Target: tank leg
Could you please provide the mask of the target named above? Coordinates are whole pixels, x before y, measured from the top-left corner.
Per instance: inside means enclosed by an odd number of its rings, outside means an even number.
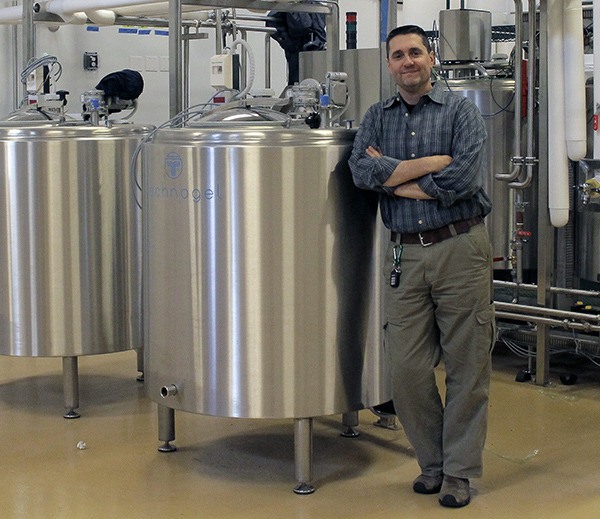
[[[359,436],[359,432],[355,428],[359,425],[358,415],[358,411],[351,411],[353,412],[342,413],[342,423],[344,430],[339,434],[343,437],[347,437],[350,438]]]
[[[302,418],[300,419],[295,419],[294,426],[295,471],[296,480],[298,484],[294,487],[293,491],[298,494],[310,494],[314,492],[315,488],[310,482],[312,479],[312,436],[313,418]]]
[[[63,416],[66,419],[72,419],[79,418],[80,414],[75,409],[79,408],[79,395],[78,372],[78,361],[77,357],[62,357],[63,371],[63,390],[64,406],[67,410]]]
[[[176,446],[171,445],[170,442],[175,440],[175,413],[174,409],[158,404],[158,431],[159,441],[165,442],[157,448],[159,452],[172,452],[177,450]]]
[[[141,347],[137,349],[136,348],[137,360],[137,371],[140,373],[136,379],[137,381],[142,382],[144,381],[144,349],[145,348]]]

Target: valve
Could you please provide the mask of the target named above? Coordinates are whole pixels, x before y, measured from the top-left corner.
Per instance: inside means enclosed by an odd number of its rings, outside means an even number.
[[[597,175],[587,180],[582,184],[576,186],[580,192],[581,201],[583,205],[587,205],[591,202],[600,203],[600,177]]]

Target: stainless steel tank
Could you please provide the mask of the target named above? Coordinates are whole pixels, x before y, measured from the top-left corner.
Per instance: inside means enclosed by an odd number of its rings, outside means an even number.
[[[439,12],[440,31],[439,46],[440,59],[444,62],[465,63],[490,61],[491,57],[492,25],[492,15],[490,11],[486,11],[470,9],[446,9]]]
[[[145,147],[143,217],[145,378],[148,397],[166,407],[202,414],[248,418],[283,418],[312,417],[359,410],[389,400],[389,389],[381,364],[380,278],[377,197],[354,186],[347,164],[355,132],[344,129],[311,130],[305,125],[242,110],[221,114],[219,121],[206,120],[191,128],[159,130]]]
[[[465,96],[475,103],[484,117],[487,132],[486,151],[488,163],[488,171],[485,178],[484,189],[491,199],[493,206],[491,214],[485,219],[492,243],[495,270],[510,270],[510,263],[498,259],[510,257],[511,252],[509,248],[514,229],[514,192],[508,187],[508,183],[494,179],[497,173],[509,173],[512,166],[511,161],[513,155],[515,82],[511,79],[482,77],[478,78],[452,79],[444,81],[447,88],[456,93]],[[523,259],[524,269],[531,271],[536,268],[537,246],[537,193],[535,184],[525,191],[525,222],[524,229],[532,232],[532,236],[528,238],[523,250]]]
[[[130,162],[134,150],[150,128],[133,125],[116,125],[112,127],[66,126],[50,123],[5,122],[0,124],[0,299],[0,354],[20,356],[54,356],[67,357],[114,352],[141,347],[141,324],[140,213],[134,198],[135,191],[130,175]]]

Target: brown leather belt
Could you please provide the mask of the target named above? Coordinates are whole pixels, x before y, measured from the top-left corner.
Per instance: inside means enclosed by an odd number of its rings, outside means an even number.
[[[482,222],[482,218],[478,216],[469,219],[461,220],[452,223],[440,228],[422,232],[423,233],[398,233],[394,231],[391,232],[391,241],[404,244],[420,244],[426,247],[450,238],[454,236],[468,232],[470,228]]]

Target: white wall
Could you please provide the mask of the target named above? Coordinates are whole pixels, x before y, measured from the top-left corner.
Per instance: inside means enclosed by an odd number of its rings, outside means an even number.
[[[46,25],[38,24],[36,28],[36,54],[48,53],[57,56],[63,67],[63,75],[56,88],[70,91],[68,111],[78,113],[80,109],[79,97],[81,93],[94,87],[103,76],[111,72],[125,68],[135,68],[139,62],[146,88],[139,100],[139,110],[134,118],[136,122],[158,124],[168,119],[168,73],[164,65],[168,55],[168,37],[156,35],[154,29],[150,29],[150,34],[124,33],[117,27],[100,27],[96,33],[85,26],[64,25],[52,33]],[[379,43],[379,0],[339,0],[340,22],[340,48],[345,48],[345,12],[357,11],[357,48],[376,48]],[[191,59],[190,74],[191,93],[190,100],[192,104],[206,102],[214,92],[209,83],[209,57],[215,53],[215,30],[205,29],[209,39],[190,42]],[[13,26],[0,25],[0,69],[6,73],[0,75],[0,115],[14,110],[13,91],[14,66],[12,62],[13,49],[16,44],[13,40]],[[414,23],[430,29],[440,10],[445,8],[447,0],[404,0],[403,4],[398,6],[398,24]],[[464,2],[467,8],[492,10],[493,24],[512,23],[511,12],[514,8],[513,0],[472,0]],[[273,39],[271,43],[272,87],[278,95],[286,85],[286,65],[283,51]],[[264,35],[260,33],[250,33],[248,38],[257,62],[255,88],[264,88]],[[100,66],[98,71],[86,72],[83,68],[83,51],[98,52]],[[451,7],[456,8],[460,6],[460,0],[452,0]],[[0,7],[13,4],[5,1]],[[152,70],[157,62],[159,70]],[[18,26],[19,35],[22,29]]]

